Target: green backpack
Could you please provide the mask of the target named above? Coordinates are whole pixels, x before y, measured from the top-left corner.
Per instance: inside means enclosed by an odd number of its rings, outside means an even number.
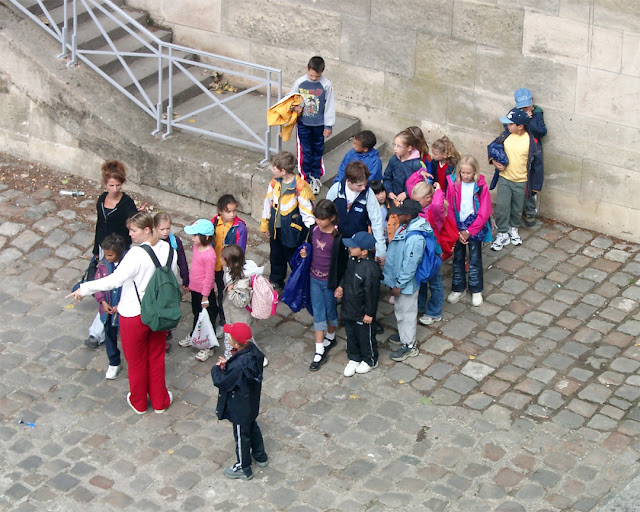
[[[176,278],[171,268],[174,253],[173,248],[169,245],[169,256],[165,266],[161,265],[151,247],[144,245],[140,245],[150,256],[156,268],[147,286],[143,299],[141,301],[134,281],[134,285],[141,307],[141,321],[153,331],[165,331],[175,328],[178,324],[181,317],[180,305],[182,294]]]

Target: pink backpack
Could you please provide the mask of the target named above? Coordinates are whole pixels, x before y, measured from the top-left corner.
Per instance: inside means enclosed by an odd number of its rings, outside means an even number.
[[[279,299],[278,294],[269,280],[262,275],[256,275],[251,277],[251,285],[253,292],[250,304],[247,308],[250,312],[252,317],[258,319],[266,319],[276,314]]]

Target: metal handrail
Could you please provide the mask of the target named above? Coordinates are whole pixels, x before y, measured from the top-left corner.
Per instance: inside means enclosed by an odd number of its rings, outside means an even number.
[[[281,70],[163,41],[110,0],[63,0],[63,26],[58,26],[42,0],[36,1],[46,19],[46,23],[22,5],[19,0],[8,0],[62,44],[59,58],[70,58],[68,65],[72,66],[81,61],[100,75],[156,121],[156,129],[151,133],[157,135],[164,131],[162,139],[169,137],[175,128],[264,151],[264,162],[268,160],[271,153],[281,150],[281,139],[277,136],[275,148],[271,143],[271,129],[266,122],[266,112],[272,103],[272,88],[277,89],[277,99],[282,98],[282,74]],[[235,113],[229,104],[232,100],[264,89],[266,100],[264,120],[264,132],[255,131]],[[209,103],[188,113],[182,113],[174,119],[174,78],[175,74],[181,74],[204,94]],[[226,93],[225,98],[217,98],[189,69],[201,72],[221,72],[228,76],[237,77],[254,84],[241,91]],[[217,108],[238,125],[248,140],[196,126],[194,117],[212,111]],[[80,3],[108,46],[107,50],[93,50],[82,48],[78,40],[78,9]],[[137,95],[130,92],[94,63],[90,58],[102,55],[114,55],[131,81]],[[153,84],[145,86],[137,79],[126,58],[152,58],[157,60],[157,79]],[[144,50],[138,51],[118,51],[118,40],[111,37],[99,19],[101,14],[137,40]],[[194,55],[198,60],[190,60],[174,54],[178,52]],[[157,100],[150,97],[149,89],[157,86]],[[203,59],[221,64],[217,65],[203,63]],[[67,15],[69,2],[72,8],[71,16]],[[230,69],[227,64],[244,70]]]

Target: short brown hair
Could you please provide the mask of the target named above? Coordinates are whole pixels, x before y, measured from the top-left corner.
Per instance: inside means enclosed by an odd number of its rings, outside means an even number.
[[[124,165],[122,162],[115,160],[105,161],[101,168],[103,181],[106,184],[109,179],[114,179],[118,180],[123,185],[126,181],[126,170]]]
[[[359,183],[364,181],[368,181],[370,174],[368,167],[360,160],[356,160],[351,162],[346,166],[345,173],[346,181],[353,183]]]
[[[297,162],[295,157],[291,152],[283,151],[278,153],[273,157],[272,161],[272,165],[279,169],[284,171],[289,174],[294,174],[297,166]]]

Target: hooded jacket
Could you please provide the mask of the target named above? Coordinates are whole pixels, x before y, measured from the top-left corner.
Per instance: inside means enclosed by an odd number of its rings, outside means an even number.
[[[259,413],[261,391],[263,376],[263,364],[264,356],[254,343],[249,343],[247,347],[234,353],[227,362],[224,371],[218,365],[212,367],[211,374],[213,383],[219,390],[219,394],[216,409],[216,414],[219,420],[227,419],[235,424],[246,425],[251,424],[257,417]]]
[[[282,126],[280,135],[283,141],[288,141],[296,124],[300,114],[291,109],[294,107],[302,104],[304,100],[302,95],[295,93],[290,93],[274,105],[268,109],[267,116],[267,120],[268,126],[274,126],[278,125]]]
[[[333,183],[337,183],[341,181],[345,178],[345,174],[346,166],[351,162],[360,160],[366,165],[370,173],[368,181],[377,180],[382,181],[382,163],[378,151],[374,148],[364,153],[358,153],[352,148],[344,157],[339,167],[337,176],[334,179]]]
[[[407,238],[407,234],[412,231],[419,231],[430,232],[430,228],[423,218],[417,217],[405,225],[401,225],[396,232],[388,247],[384,269],[384,283],[391,288],[397,287],[401,289],[402,294],[410,295],[419,290],[416,278],[416,272],[425,250],[425,241],[423,236],[412,236]]]
[[[247,239],[248,232],[246,224],[243,220],[236,216],[233,220],[229,230],[225,236],[223,245],[226,246],[235,244],[241,247],[243,251],[246,251]],[[217,230],[220,216],[216,215],[210,220]]]
[[[474,210],[476,218],[466,229],[472,237],[482,230],[487,223],[492,213],[492,206],[490,194],[485,179],[483,175],[479,175],[478,180],[474,188]],[[461,203],[461,185],[460,181],[456,180],[456,175],[452,174],[447,178],[449,181],[449,186],[447,191],[448,215],[457,220],[459,214]],[[475,200],[479,195],[479,203]]]
[[[384,186],[387,194],[392,193],[396,195],[407,192],[406,183],[409,177],[418,170],[426,168],[425,164],[421,160],[418,150],[414,150],[411,154],[411,158],[402,162],[395,154],[390,160],[385,170],[383,180]]]
[[[530,197],[533,192],[537,192],[542,189],[543,181],[543,168],[542,151],[536,138],[527,130],[530,140],[527,164],[527,184],[526,189],[527,197]],[[501,145],[504,150],[504,141],[512,134],[507,129],[496,138],[488,147],[488,153],[489,163],[491,164],[493,160],[490,148],[495,144]]]
[[[379,265],[372,258],[359,258],[349,257],[344,275],[340,284],[344,292],[341,304],[342,319],[359,322],[367,315],[375,319],[377,310],[382,273]]]

